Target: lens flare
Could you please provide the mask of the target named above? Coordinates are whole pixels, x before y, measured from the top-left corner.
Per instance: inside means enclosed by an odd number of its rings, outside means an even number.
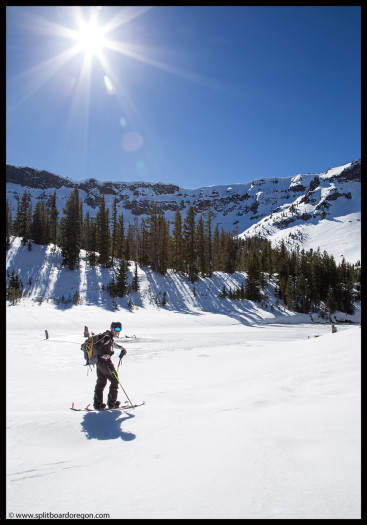
[[[141,177],[145,177],[147,176],[149,171],[148,168],[147,164],[142,160],[138,160],[136,164],[136,172],[137,176]]]
[[[116,90],[112,82],[108,76],[106,74],[104,77],[104,83],[106,88],[106,92],[109,94],[115,94],[116,92]]]
[[[128,132],[124,134],[122,141],[122,148],[127,152],[134,152],[139,150],[143,145],[144,141],[143,142],[143,137],[137,132]]]

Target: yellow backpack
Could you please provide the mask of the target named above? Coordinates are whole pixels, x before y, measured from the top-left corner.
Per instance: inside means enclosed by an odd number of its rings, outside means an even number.
[[[84,366],[93,366],[97,363],[98,357],[96,350],[96,346],[104,334],[93,335],[88,337],[81,345],[81,349],[84,353],[84,358],[86,362]]]

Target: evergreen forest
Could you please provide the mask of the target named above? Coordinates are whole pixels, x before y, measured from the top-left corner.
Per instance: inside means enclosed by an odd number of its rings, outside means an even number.
[[[107,290],[114,297],[122,297],[128,293],[127,274],[131,261],[165,275],[169,268],[186,276],[194,284],[199,276],[210,278],[214,271],[230,273],[246,271],[247,279],[238,290],[219,290],[220,297],[241,300],[261,301],[265,293],[266,286],[272,279],[276,284],[277,297],[290,309],[302,313],[325,311],[331,314],[337,311],[353,314],[355,301],[361,299],[361,264],[352,265],[343,260],[338,265],[333,257],[324,252],[311,250],[289,249],[284,241],[274,248],[266,238],[256,237],[240,239],[235,231],[228,231],[213,225],[213,216],[210,208],[199,216],[191,206],[183,221],[179,209],[175,213],[173,224],[169,222],[154,203],[147,219],[136,217],[134,223],[125,224],[124,215],[117,212],[117,199],[114,200],[111,214],[102,195],[96,217],[90,217],[89,213],[83,214],[83,206],[76,187],[67,201],[61,219],[56,206],[56,191],[48,204],[41,200],[32,208],[27,190],[18,202],[16,215],[13,219],[8,200],[6,204],[6,244],[8,249],[11,235],[22,238],[22,244],[32,250],[32,243],[58,246],[61,250],[64,268],[77,269],[81,250],[86,250],[88,265],[116,269]],[[7,290],[8,298],[19,298],[21,284],[13,272]],[[136,265],[132,289],[139,290]]]

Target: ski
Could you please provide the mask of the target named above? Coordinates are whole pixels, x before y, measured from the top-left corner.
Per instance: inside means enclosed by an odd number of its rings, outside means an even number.
[[[119,407],[113,408],[108,408],[106,407],[105,409],[99,410],[93,408],[89,408],[91,404],[89,404],[84,408],[76,408],[74,407],[74,403],[73,401],[71,408],[70,406],[70,410],[77,411],[96,412],[100,412],[116,410],[125,410],[135,408],[141,406],[145,404],[145,401],[139,403],[131,405],[123,405]]]

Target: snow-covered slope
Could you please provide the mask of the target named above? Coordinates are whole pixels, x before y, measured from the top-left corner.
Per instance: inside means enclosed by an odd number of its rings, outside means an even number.
[[[241,301],[218,298],[224,286],[228,291],[246,284],[246,272],[236,272],[232,275],[221,272],[214,272],[211,278],[200,278],[193,284],[185,277],[170,269],[164,277],[146,267],[137,266],[140,290],[114,301],[108,292],[107,287],[115,270],[111,268],[92,267],[88,265],[85,251],[81,250],[79,269],[71,271],[63,268],[61,250],[52,245],[44,246],[33,244],[30,252],[26,246],[21,246],[21,238],[12,238],[10,247],[7,253],[6,268],[9,273],[14,269],[18,274],[24,286],[23,297],[32,301],[50,302],[57,305],[61,310],[73,307],[75,294],[78,293],[82,304],[101,306],[111,312],[116,306],[125,309],[130,299],[136,308],[159,308],[165,296],[166,303],[165,310],[191,313],[218,312],[232,317],[246,324],[284,319],[288,322],[297,322],[311,319],[309,315],[303,315],[287,310],[283,305],[279,305],[274,293],[274,284],[270,283],[266,292],[268,297],[261,304],[245,300]],[[355,314],[351,316],[340,312],[336,314],[337,319],[360,322],[360,306],[357,302]],[[136,263],[131,263],[128,274],[128,283],[132,284]]]
[[[250,183],[244,183],[188,189],[169,184],[136,182],[100,182],[92,179],[76,182],[46,172],[12,166],[7,166],[7,196],[15,218],[18,200],[27,189],[33,208],[39,199],[49,201],[55,190],[57,191],[57,204],[60,215],[74,187],[78,187],[84,214],[89,213],[91,217],[96,215],[102,193],[110,210],[116,197],[118,214],[123,213],[126,222],[134,223],[136,218],[146,218],[155,202],[164,213],[168,221],[173,221],[175,212],[179,209],[184,219],[189,208],[193,206],[198,217],[210,208],[213,214],[213,222],[228,231],[236,230],[241,236],[258,235],[266,236],[275,241],[286,240],[289,244],[307,249],[326,250],[339,261],[342,254],[348,262],[354,263],[361,259],[361,161],[357,160],[319,174],[300,174],[293,177],[256,179]]]

